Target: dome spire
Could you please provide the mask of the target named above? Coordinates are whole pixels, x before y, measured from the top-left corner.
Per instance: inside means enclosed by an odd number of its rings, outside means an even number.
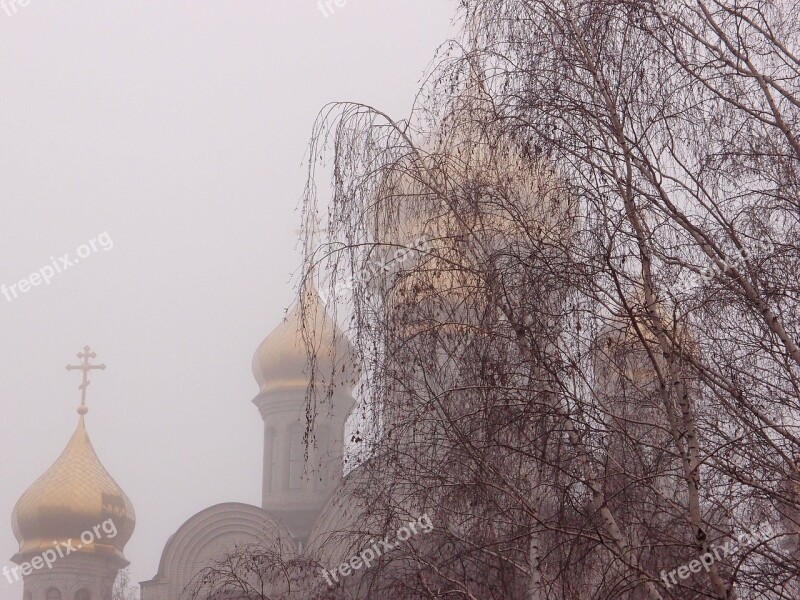
[[[106,364],[92,365],[90,361],[97,356],[87,344],[82,351],[77,354],[77,357],[83,361],[80,365],[67,365],[66,368],[68,371],[75,370],[81,370],[83,373],[83,379],[82,383],[79,387],[82,393],[81,399],[81,403],[77,410],[78,414],[82,416],[88,412],[88,408],[86,405],[86,390],[90,383],[89,378],[89,374],[91,370],[105,370]]]

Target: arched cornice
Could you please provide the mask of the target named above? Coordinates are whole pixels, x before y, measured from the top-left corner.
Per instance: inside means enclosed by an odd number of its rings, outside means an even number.
[[[141,585],[171,583],[182,589],[203,565],[198,565],[198,560],[204,550],[210,547],[242,545],[249,544],[275,544],[279,538],[283,545],[292,545],[291,536],[287,529],[260,507],[241,503],[223,503],[204,509],[190,518],[169,538],[163,551],[156,576]]]

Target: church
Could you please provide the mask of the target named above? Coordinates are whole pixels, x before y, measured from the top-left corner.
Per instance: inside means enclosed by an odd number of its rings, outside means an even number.
[[[178,526],[165,545],[155,577],[141,584],[141,600],[177,600],[198,574],[237,548],[255,545],[277,549],[287,556],[300,556],[320,546],[328,531],[342,521],[340,494],[334,494],[345,485],[343,462],[345,422],[356,403],[352,393],[358,373],[351,360],[347,369],[331,361],[353,356],[352,347],[330,317],[316,291],[311,290],[313,313],[301,315],[299,303],[256,349],[251,368],[260,390],[253,400],[264,422],[262,502],[260,506],[231,502],[208,507]],[[78,355],[83,363],[66,368],[83,370],[82,398],[76,430],[60,457],[18,500],[12,516],[13,530],[19,544],[12,576],[24,579],[23,600],[111,600],[116,573],[129,564],[123,552],[136,524],[135,508],[96,455],[88,434],[86,396],[90,371],[106,367],[91,362],[96,355],[88,346]],[[306,395],[309,387],[307,341],[313,341],[317,372],[323,375],[335,373],[333,382],[321,381],[333,391],[328,410],[319,413],[313,439],[306,453]],[[304,340],[300,325],[303,318],[312,324],[312,340]]]

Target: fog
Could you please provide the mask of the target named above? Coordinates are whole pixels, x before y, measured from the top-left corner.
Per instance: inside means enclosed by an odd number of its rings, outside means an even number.
[[[350,0],[323,13],[315,0],[213,2],[52,2],[7,0],[0,4],[0,193],[3,205],[0,313],[3,420],[0,549],[6,566],[17,549],[9,518],[19,496],[57,459],[77,424],[81,374],[64,369],[88,343],[108,369],[93,372],[87,396],[87,427],[99,457],[136,506],[137,528],[126,550],[135,582],[153,577],[166,539],[188,518],[205,507],[228,500],[260,504],[263,423],[251,401],[258,389],[250,371],[251,356],[264,336],[280,321],[293,293],[293,274],[299,264],[298,203],[306,179],[302,161],[317,112],[330,100],[356,100],[374,105],[401,119],[407,115],[422,76],[437,47],[453,32],[451,0]],[[20,598],[22,588],[0,580],[0,598]]]

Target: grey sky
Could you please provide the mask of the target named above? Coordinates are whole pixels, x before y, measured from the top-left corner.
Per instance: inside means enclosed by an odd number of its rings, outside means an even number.
[[[222,501],[260,502],[262,422],[251,400],[257,390],[249,365],[257,345],[282,317],[292,291],[289,280],[298,262],[296,207],[305,179],[301,164],[315,114],[327,101],[345,99],[371,103],[401,118],[406,116],[421,76],[437,46],[452,33],[453,0],[349,0],[326,19],[312,0],[214,2],[84,1],[57,3],[32,0],[10,16],[0,7],[0,195],[2,199],[0,284],[14,284],[105,232],[114,243],[10,302],[0,294],[1,361],[3,420],[0,509],[0,566],[9,564],[16,547],[9,516],[18,497],[59,455],[76,426],[80,375],[63,369],[86,342],[109,368],[94,375],[88,396],[88,430],[101,459],[135,504],[139,524],[127,551],[136,581],[153,577],[166,538],[185,520],[200,509]],[[0,580],[0,599],[21,597],[21,590]]]

